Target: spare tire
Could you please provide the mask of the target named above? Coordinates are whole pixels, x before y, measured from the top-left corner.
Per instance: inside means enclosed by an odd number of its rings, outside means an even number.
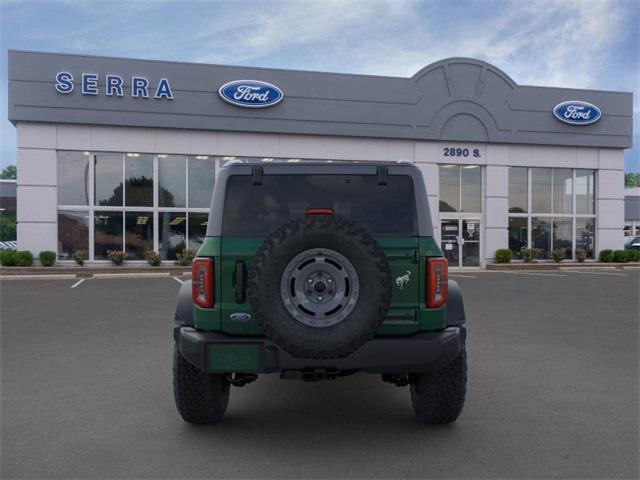
[[[294,220],[276,229],[264,242],[255,256],[249,276],[248,296],[255,318],[268,337],[293,356],[301,358],[337,358],[347,356],[370,339],[384,319],[388,311],[391,297],[391,280],[389,266],[383,251],[374,239],[353,221],[344,217],[324,215],[313,215]]]

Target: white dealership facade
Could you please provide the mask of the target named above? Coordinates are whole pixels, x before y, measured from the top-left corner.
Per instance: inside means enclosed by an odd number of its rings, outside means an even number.
[[[427,66],[411,78],[351,75],[11,51],[9,55],[9,119],[16,125],[18,149],[18,248],[34,251],[54,250],[62,260],[83,249],[91,261],[105,261],[107,249],[125,249],[133,260],[142,260],[145,250],[155,250],[170,261],[181,248],[197,249],[204,234],[209,201],[217,170],[231,159],[298,162],[307,160],[410,161],[424,172],[435,235],[453,266],[481,267],[492,261],[498,248],[511,248],[516,256],[522,247],[539,247],[547,257],[552,249],[563,249],[570,259],[580,247],[596,258],[599,250],[622,248],[624,220],[624,149],[631,147],[632,99],[631,93],[520,86],[494,66],[474,59],[449,59]],[[280,88],[284,98],[268,108],[244,108],[224,100],[218,90],[227,83],[249,78]],[[583,102],[593,108],[581,124],[563,122],[552,110],[565,102],[570,110]],[[149,88],[134,97],[132,86],[142,84],[144,78]]]

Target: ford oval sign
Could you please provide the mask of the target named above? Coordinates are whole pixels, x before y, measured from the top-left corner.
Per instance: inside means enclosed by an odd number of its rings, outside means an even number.
[[[582,101],[567,101],[559,104],[554,107],[553,112],[556,118],[563,122],[574,125],[586,125],[591,124],[599,120],[601,116],[601,110],[596,106],[590,103]]]
[[[220,87],[219,92],[220,97],[227,102],[240,107],[257,108],[262,108],[272,106],[282,101],[284,94],[279,88],[272,84],[265,82],[254,80],[237,80],[225,84]]]

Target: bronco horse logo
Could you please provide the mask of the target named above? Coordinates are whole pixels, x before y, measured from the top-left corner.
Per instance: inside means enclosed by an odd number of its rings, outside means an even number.
[[[411,273],[410,271],[406,271],[405,275],[400,276],[395,279],[396,286],[401,290],[403,290],[405,286],[409,283],[410,279]]]

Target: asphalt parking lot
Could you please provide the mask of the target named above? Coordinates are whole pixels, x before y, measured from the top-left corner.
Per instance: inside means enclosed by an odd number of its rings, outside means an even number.
[[[275,376],[263,376],[254,384],[232,390],[229,410],[223,424],[196,428],[182,422],[174,408],[171,385],[172,314],[179,283],[170,278],[95,279],[73,286],[77,280],[14,280],[1,282],[1,478],[572,478],[638,478],[639,424],[639,270],[619,272],[462,272],[451,275],[463,287],[468,317],[469,384],[466,408],[454,425],[433,427],[420,424],[413,415],[408,392],[363,374],[332,381],[313,383],[280,380]]]

